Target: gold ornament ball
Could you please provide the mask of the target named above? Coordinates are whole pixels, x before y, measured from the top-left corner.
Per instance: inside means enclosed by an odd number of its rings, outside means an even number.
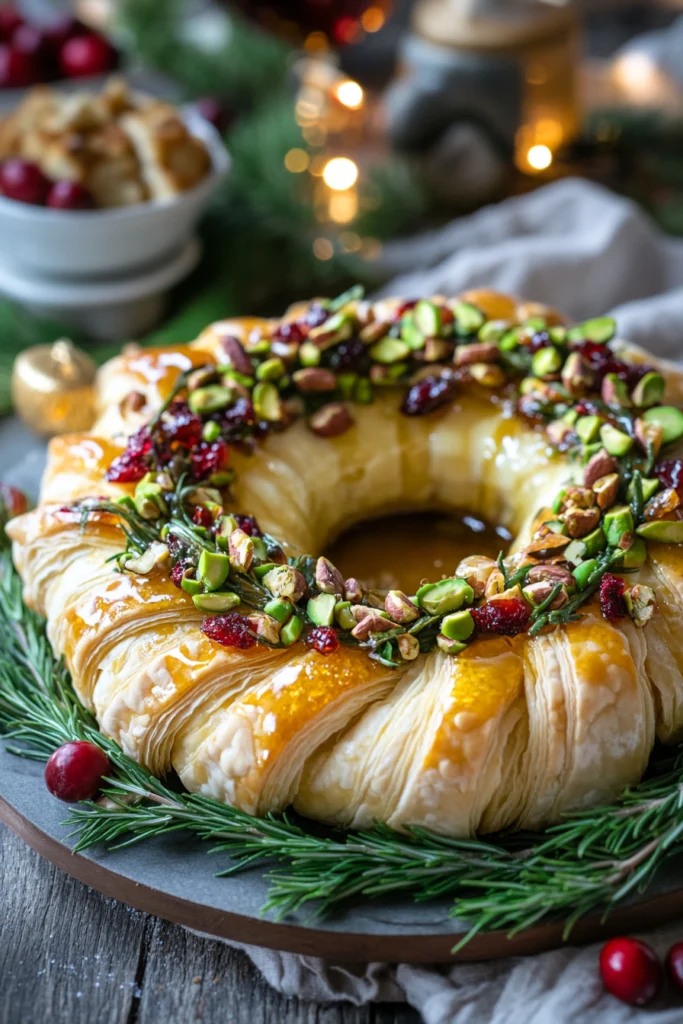
[[[25,350],[15,360],[12,378],[12,398],[15,410],[25,425],[40,436],[49,437],[62,433],[85,431],[91,427],[95,417],[95,394],[94,385],[96,366],[92,359],[66,339],[61,339],[50,345],[36,345]]]

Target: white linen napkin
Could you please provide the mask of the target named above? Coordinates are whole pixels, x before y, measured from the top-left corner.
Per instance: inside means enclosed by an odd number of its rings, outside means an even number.
[[[683,358],[683,243],[664,236],[639,207],[597,186],[580,180],[565,180],[481,211],[436,231],[387,246],[382,267],[397,276],[382,292],[413,297],[437,293],[454,294],[471,287],[493,287],[554,305],[577,320],[611,311],[616,315],[620,335],[670,359]],[[665,995],[646,1011],[630,1008],[603,991],[598,972],[599,944],[582,948],[568,947],[536,956],[483,963],[426,967],[403,964],[333,965],[320,960],[235,944],[245,952],[270,984],[285,995],[321,1002],[348,1000],[357,1005],[372,1001],[406,1001],[418,1010],[426,1024],[608,1024],[679,1024],[683,1019],[682,1001]],[[663,957],[672,943],[683,939],[683,921],[643,936]]]

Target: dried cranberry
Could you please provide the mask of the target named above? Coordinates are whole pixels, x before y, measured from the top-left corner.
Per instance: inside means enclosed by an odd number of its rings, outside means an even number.
[[[136,483],[142,479],[148,471],[149,467],[146,461],[141,457],[132,455],[127,451],[114,459],[108,469],[106,475],[106,479],[110,482],[123,484]]]
[[[92,193],[80,183],[66,180],[61,180],[53,184],[47,196],[46,204],[49,208],[69,211],[74,210],[84,211],[93,209],[95,205]]]
[[[675,489],[683,498],[683,460],[677,459],[662,459],[657,462],[653,471],[664,487]]]
[[[135,457],[141,457],[147,455],[152,449],[152,440],[147,426],[143,426],[129,438],[127,445],[127,453]]]
[[[241,530],[250,536],[257,537],[262,537],[263,535],[254,517],[243,515],[235,515],[235,518]]]
[[[481,632],[513,636],[517,635],[525,631],[528,625],[530,616],[530,607],[519,597],[505,598],[501,597],[487,602],[471,611],[476,625]]]
[[[576,349],[594,372],[600,381],[609,373],[613,373],[628,383],[629,387],[634,387],[643,376],[653,368],[643,365],[629,364],[616,357],[608,346],[595,343],[589,340],[579,344]]]
[[[250,624],[248,619],[236,612],[226,614],[211,616],[204,619],[201,628],[202,632],[211,640],[223,646],[236,648],[244,650],[252,648],[257,642],[256,638],[250,631]]]
[[[322,325],[328,319],[329,313],[320,303],[313,303],[304,316],[301,321],[309,330]]]
[[[592,415],[601,415],[601,409],[597,404],[588,399],[584,399],[575,406],[575,410],[579,416]]]
[[[192,516],[192,520],[194,524],[208,529],[213,525],[213,515],[209,509],[201,506],[195,506]]]
[[[214,442],[207,442],[203,441],[192,450],[190,456],[193,473],[196,479],[202,480],[225,468],[228,460],[228,447],[221,438]]]
[[[625,617],[627,613],[626,604],[624,598],[625,580],[608,573],[601,578],[599,594],[601,610],[605,619],[612,621]]]
[[[406,313],[413,310],[417,304],[418,300],[407,300],[401,304],[396,312],[394,319],[396,321],[401,320]]]
[[[202,437],[203,423],[200,417],[191,411],[187,403],[181,400],[177,400],[171,404],[162,424],[162,430],[165,440],[179,444],[185,447],[192,448],[200,442]]]
[[[401,412],[407,416],[419,416],[426,415],[453,401],[456,391],[456,384],[453,379],[444,377],[430,376],[411,387],[406,395]]]
[[[342,372],[356,372],[361,370],[363,366],[369,362],[366,348],[360,340],[355,338],[348,341],[340,343],[331,354],[330,359],[330,367],[334,370]]]
[[[528,350],[534,353],[543,348],[552,347],[552,340],[547,330],[541,330],[533,334],[528,344]]]
[[[324,655],[328,655],[334,653],[339,648],[340,644],[336,631],[329,627],[316,627],[307,634],[306,643],[319,653]]]
[[[307,331],[301,323],[295,321],[282,324],[277,328],[270,341],[277,341],[291,343],[301,343],[307,338]]]
[[[171,574],[171,580],[176,587],[180,589],[186,568],[182,562],[178,562],[172,567]]]
[[[229,433],[236,433],[245,428],[252,426],[255,421],[255,415],[253,406],[250,400],[244,397],[239,397],[232,407],[226,410],[222,415],[222,428]]]

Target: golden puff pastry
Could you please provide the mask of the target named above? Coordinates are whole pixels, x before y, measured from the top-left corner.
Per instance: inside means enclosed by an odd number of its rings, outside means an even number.
[[[54,651],[64,655],[80,698],[127,753],[160,775],[174,769],[186,787],[260,816],[292,805],[310,818],[354,828],[382,821],[397,829],[415,823],[454,837],[511,828],[541,828],[571,810],[608,800],[642,777],[656,737],[671,742],[683,734],[683,639],[678,625],[683,605],[683,555],[672,543],[653,543],[628,582],[657,592],[657,611],[643,627],[627,616],[608,622],[595,595],[572,621],[532,634],[508,636],[477,632],[455,656],[440,648],[411,655],[396,668],[369,658],[364,648],[345,644],[327,657],[300,643],[285,647],[258,644],[243,650],[214,643],[202,630],[203,615],[190,594],[173,585],[164,559],[145,575],[113,571],[111,559],[125,544],[116,516],[96,510],[81,533],[81,515],[68,507],[84,498],[132,496],[134,485],[107,481],[105,472],[130,437],[169,399],[181,375],[226,360],[225,338],[238,341],[244,353],[261,334],[272,332],[273,322],[248,319],[216,323],[189,346],[126,352],[101,369],[99,379],[100,419],[91,433],[52,440],[38,508],[9,524],[27,603],[46,617]],[[236,444],[231,451],[232,508],[257,519],[263,532],[279,539],[288,556],[324,550],[330,539],[355,521],[410,508],[460,510],[494,519],[516,534],[514,569],[538,528],[537,510],[551,506],[559,490],[580,482],[582,467],[548,445],[547,436],[490,394],[466,387],[432,416],[400,416],[400,393],[379,389],[372,404],[353,406],[353,423],[337,437],[318,437],[301,418],[249,447]],[[516,322],[540,316],[557,325],[561,319],[540,306],[523,310],[508,296],[478,292],[464,296],[492,319]],[[671,394],[679,394],[683,378],[673,368],[657,363]]]

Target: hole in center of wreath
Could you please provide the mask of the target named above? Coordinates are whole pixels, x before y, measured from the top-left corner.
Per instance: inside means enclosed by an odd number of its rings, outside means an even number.
[[[358,523],[338,537],[325,553],[346,578],[357,577],[366,587],[381,590],[400,589],[409,595],[415,594],[422,580],[438,581],[442,576],[452,575],[461,559],[470,554],[478,554],[496,558],[501,550],[506,552],[512,536],[504,527],[496,527],[473,516],[438,513],[411,513],[383,517]]]

